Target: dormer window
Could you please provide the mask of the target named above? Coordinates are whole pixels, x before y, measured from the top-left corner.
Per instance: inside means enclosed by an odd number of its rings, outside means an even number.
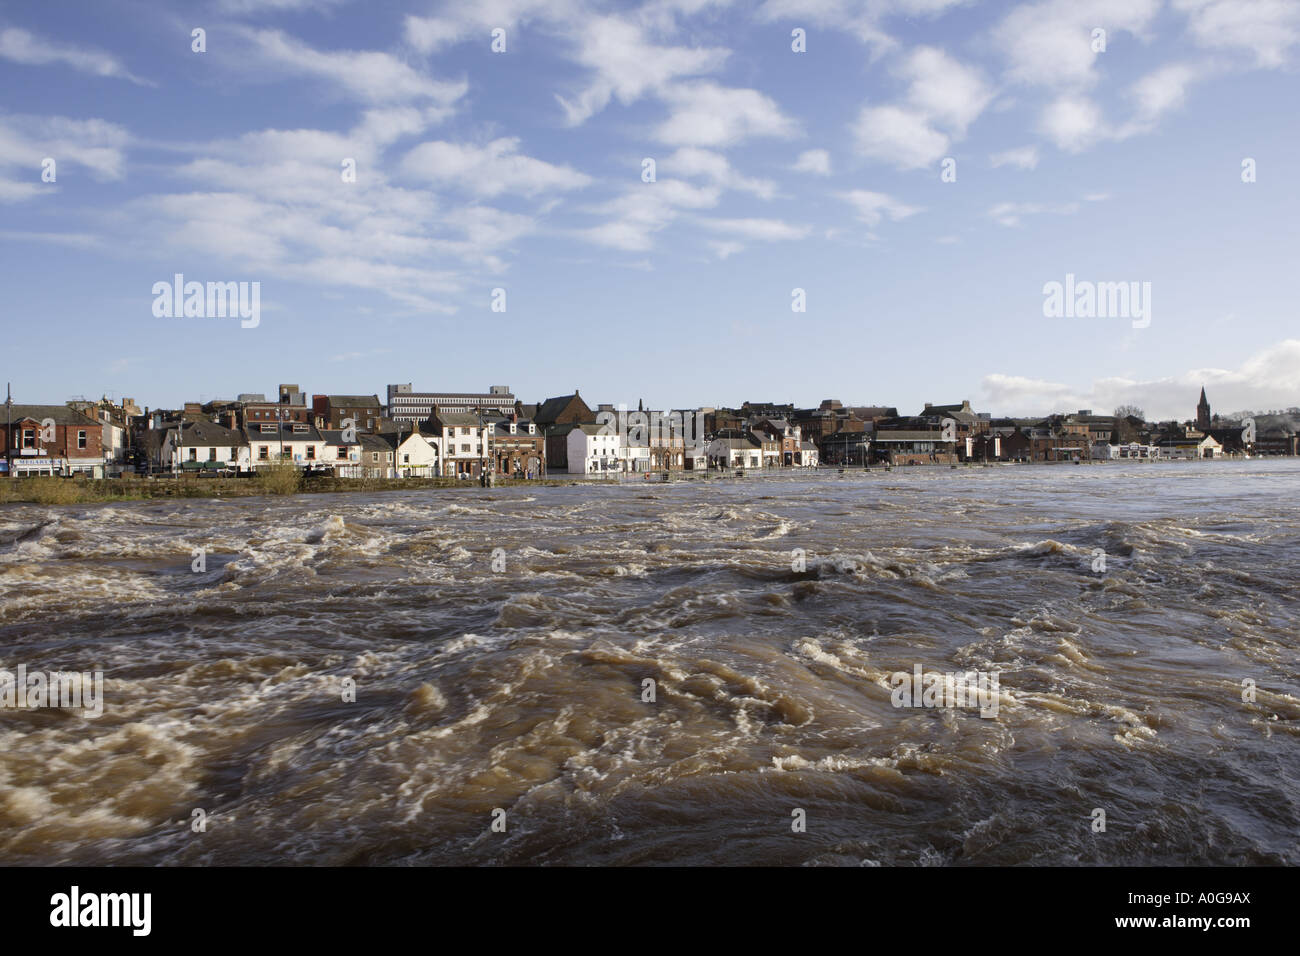
[[[276,431],[276,426],[269,423],[262,423],[259,427],[262,434],[273,433]]]
[[[297,423],[292,426],[293,433],[298,434],[305,434],[308,430],[308,426],[305,424],[299,424]]]

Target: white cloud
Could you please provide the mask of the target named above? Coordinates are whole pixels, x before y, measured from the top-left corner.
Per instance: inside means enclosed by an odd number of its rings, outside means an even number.
[[[255,278],[276,278],[377,292],[420,312],[454,313],[467,288],[506,268],[502,256],[514,242],[539,231],[540,217],[492,208],[477,199],[505,192],[533,193],[568,188],[588,181],[581,173],[519,155],[514,140],[500,139],[482,147],[430,142],[408,153],[397,173],[413,165],[411,178],[463,187],[476,194],[473,203],[454,202],[430,189],[408,188],[393,183],[383,161],[385,148],[428,125],[430,109],[405,108],[369,110],[351,131],[265,130],[191,147],[196,157],[176,171],[197,185],[192,191],[153,196],[134,201],[127,207],[136,229],[135,251],[157,257],[159,250],[195,250],[227,269],[239,269]],[[356,182],[342,181],[340,156],[357,157]]]
[[[649,39],[643,27],[618,16],[587,17],[576,31],[577,47],[573,60],[594,73],[593,80],[572,101],[556,94],[570,125],[578,125],[607,106],[612,96],[626,106],[649,94],[664,96],[669,83],[677,79],[716,71],[723,66],[729,54],[727,49],[657,45]]]
[[[1120,404],[1135,404],[1143,408],[1149,420],[1192,418],[1200,388],[1204,386],[1215,410],[1230,411],[1286,407],[1296,404],[1295,396],[1300,390],[1300,339],[1288,339],[1255,352],[1234,368],[1199,368],[1155,379],[1102,378],[1081,386],[1005,374],[992,374],[981,380],[986,406],[996,414],[1020,414],[1033,415],[1090,408],[1104,415]]]
[[[771,180],[744,176],[732,167],[726,157],[719,153],[695,147],[682,147],[661,162],[657,168],[671,175],[690,177],[705,177],[721,188],[749,192],[765,200],[773,198],[777,185]]]
[[[443,5],[438,15],[431,17],[407,16],[404,22],[405,39],[411,46],[423,53],[436,52],[457,43],[478,39],[487,49],[491,41],[491,30],[498,28],[507,30],[507,49],[514,37],[510,36],[518,29],[537,19],[555,22],[570,20],[577,15],[580,7],[571,0],[453,0]]]
[[[78,71],[98,76],[125,79],[140,85],[154,85],[131,74],[117,58],[106,52],[60,44],[36,36],[28,31],[17,28],[0,29],[0,58],[27,65],[45,65],[53,63],[62,63]]]
[[[64,117],[41,117],[15,114],[0,117],[0,176],[0,202],[14,202],[57,191],[58,179],[52,184],[41,182],[42,163],[45,158],[54,158],[56,176],[62,177],[66,167],[85,169],[97,182],[117,181],[124,175],[125,151],[131,139],[124,128],[100,119],[81,120]]]
[[[932,127],[922,114],[892,106],[864,107],[852,127],[858,152],[866,157],[885,161],[904,169],[924,168],[947,154],[950,140],[948,136]]]
[[[1068,152],[1079,152],[1111,135],[1106,127],[1100,110],[1095,103],[1081,95],[1063,95],[1047,106],[1041,117],[1040,128],[1057,147]]]
[[[778,241],[799,240],[807,237],[811,231],[811,227],[804,225],[792,225],[781,220],[758,218],[726,219],[712,219],[706,218],[700,220],[700,224],[708,229],[726,233],[748,240],[759,241]]]
[[[1275,68],[1288,64],[1290,49],[1300,41],[1300,5],[1292,0],[1174,0],[1173,8],[1187,15],[1191,35],[1199,45],[1209,48],[1247,51],[1252,54],[1255,66]]]
[[[822,149],[814,149],[800,153],[795,163],[791,168],[793,171],[808,173],[816,175],[827,176],[831,174],[831,163],[829,151]]]
[[[253,46],[253,52],[265,63],[281,70],[324,80],[359,100],[379,104],[432,100],[450,113],[453,104],[467,93],[467,81],[450,82],[437,80],[422,73],[391,54],[375,51],[319,51],[294,38],[275,30],[245,30],[244,34]]]
[[[254,14],[266,12],[279,13],[314,8],[337,6],[351,0],[219,0],[218,7],[224,11],[237,14]]]
[[[786,21],[805,28],[810,25],[848,32],[870,47],[875,56],[897,48],[898,42],[887,32],[886,21],[896,17],[933,17],[973,0],[765,0],[758,12],[758,19],[769,21]]]
[[[1188,86],[1197,78],[1197,71],[1187,64],[1169,64],[1145,75],[1132,86],[1130,93],[1136,103],[1137,111],[1136,122],[1152,123],[1169,110],[1180,108],[1184,105]]]
[[[903,104],[864,107],[852,127],[858,150],[864,156],[885,161],[903,169],[923,168],[946,155],[952,141],[964,137],[968,126],[988,107],[994,93],[979,71],[960,63],[942,51],[932,47],[920,47],[908,54],[895,69],[896,74],[909,83]]]
[[[505,193],[531,196],[544,192],[569,190],[584,187],[591,182],[590,177],[567,166],[555,165],[518,153],[518,138],[500,138],[483,146],[437,141],[421,144],[410,151],[402,161],[401,168],[410,177],[437,184],[452,183],[477,194],[490,197]]]
[[[43,184],[35,182],[10,181],[5,179],[0,179],[0,203],[11,203],[24,201],[36,197],[42,192]]]
[[[1161,0],[1046,0],[1042,2],[1024,4],[1013,9],[992,32],[993,43],[1008,62],[1008,78],[1016,82],[1053,88],[1083,89],[1092,86],[1097,80],[1096,66],[1100,57],[1116,55],[1112,52],[1101,54],[1093,51],[1092,31],[1096,28],[1106,29],[1108,51],[1120,32],[1143,36],[1159,11]]]
[[[998,224],[1008,227],[1014,227],[1022,224],[1022,217],[1041,214],[1071,215],[1076,213],[1082,208],[1078,202],[1056,203],[1058,204],[1030,202],[1006,202],[997,204],[990,208],[988,214]]]
[[[1009,165],[1017,168],[1031,170],[1035,169],[1039,160],[1038,148],[1031,146],[1025,146],[1004,151],[990,156],[990,162],[994,168]]]
[[[920,47],[907,56],[898,72],[909,81],[908,103],[931,122],[946,129],[957,138],[965,134],[967,127],[985,110],[994,94],[979,70],[963,65],[942,51],[932,47]]]
[[[724,87],[711,82],[695,82],[674,85],[664,91],[664,98],[671,106],[671,115],[656,130],[656,137],[668,144],[711,147],[732,145],[754,137],[790,138],[798,134],[798,128],[794,121],[784,115],[773,99],[755,90]]]
[[[653,247],[654,235],[675,221],[683,210],[697,210],[716,206],[722,193],[718,187],[699,187],[677,180],[662,180],[655,183],[630,186],[619,196],[589,211],[612,218],[601,225],[581,230],[577,233],[579,237],[596,244],[629,251],[644,251]]]
[[[880,223],[885,216],[892,221],[898,222],[920,212],[920,208],[909,206],[886,194],[863,190],[853,190],[838,195],[853,207],[858,218],[869,226],[874,226]]]

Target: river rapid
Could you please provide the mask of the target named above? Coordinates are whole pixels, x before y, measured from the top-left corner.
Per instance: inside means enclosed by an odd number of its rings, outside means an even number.
[[[1300,864],[1300,460],[1233,461],[909,469],[699,481],[478,488],[58,507],[0,506],[0,670],[103,671],[103,716],[66,709],[0,708],[0,860],[7,864],[731,864],[735,865]],[[996,674],[996,715],[968,707],[898,707],[891,674],[925,672]]]

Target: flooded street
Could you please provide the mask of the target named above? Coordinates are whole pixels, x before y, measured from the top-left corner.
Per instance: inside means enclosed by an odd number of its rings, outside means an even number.
[[[779,864],[783,865],[1300,864],[1300,461],[1274,460],[901,470],[644,484],[455,489],[46,508],[28,504],[0,507],[0,668],[104,672],[104,715],[93,719],[71,710],[0,710],[0,853],[8,864]],[[894,707],[890,674],[928,671],[997,673],[997,710]],[[807,832],[792,832],[795,810],[804,810]]]

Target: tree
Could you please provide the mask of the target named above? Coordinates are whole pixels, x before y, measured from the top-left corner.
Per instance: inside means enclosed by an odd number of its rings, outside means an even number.
[[[1116,407],[1113,413],[1115,417],[1120,419],[1132,417],[1145,421],[1145,414],[1143,409],[1135,405],[1129,405],[1127,404]]]

